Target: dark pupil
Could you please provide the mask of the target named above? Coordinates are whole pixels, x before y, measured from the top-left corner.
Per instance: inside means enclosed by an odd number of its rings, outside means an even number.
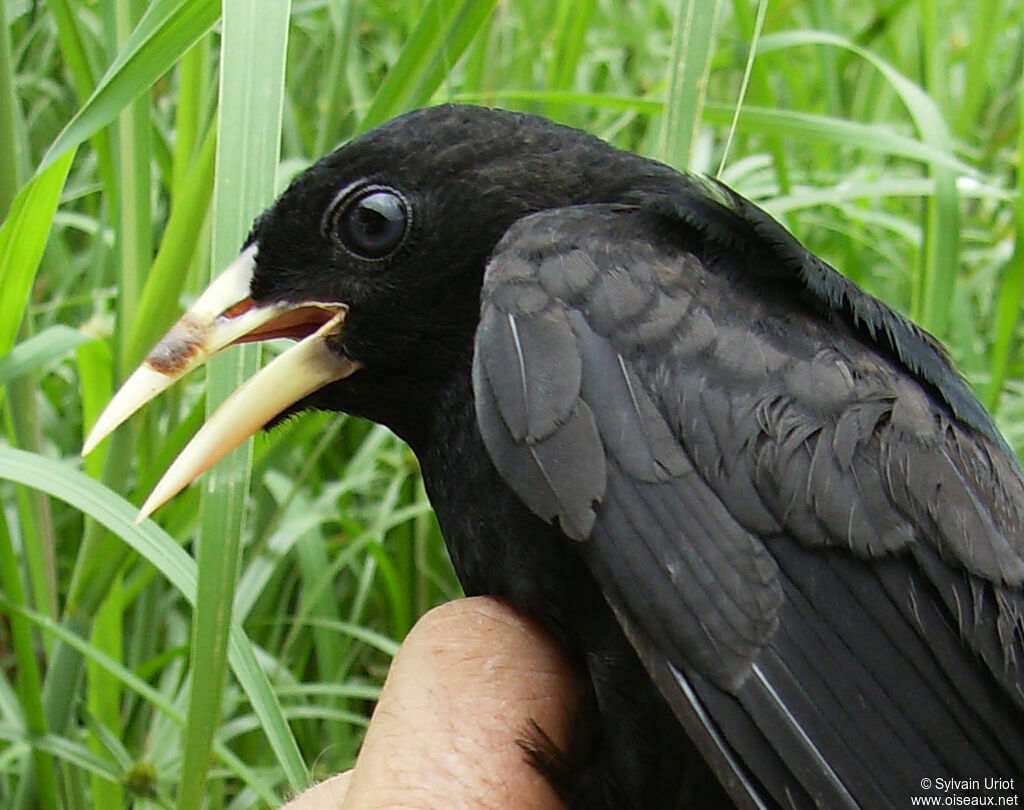
[[[369,194],[355,203],[350,209],[347,217],[346,228],[351,248],[361,254],[374,258],[383,256],[397,246],[404,234],[406,223],[406,213],[404,204],[397,195],[384,191],[378,191]]]
[[[372,209],[364,205],[359,208],[356,214],[358,221],[358,226],[364,235],[372,237],[378,236],[385,231],[389,223],[388,219],[378,211]]]

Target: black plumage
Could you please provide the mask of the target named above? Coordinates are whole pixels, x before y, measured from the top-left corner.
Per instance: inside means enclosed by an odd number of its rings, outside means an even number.
[[[336,150],[299,177],[255,225],[254,301],[344,301],[349,315],[332,345],[362,367],[297,404],[360,414],[394,428],[415,450],[457,572],[468,594],[497,594],[542,620],[565,646],[579,669],[586,691],[573,745],[549,775],[576,808],[736,807],[905,808],[924,778],[1024,777],[1024,482],[1018,462],[935,340],[813,256],[765,213],[720,184],[682,174],[537,117],[449,105],[405,115]],[[392,249],[360,254],[343,201],[361,188],[391,190],[408,220],[376,233],[396,237]],[[551,759],[541,736],[532,736],[538,760]]]

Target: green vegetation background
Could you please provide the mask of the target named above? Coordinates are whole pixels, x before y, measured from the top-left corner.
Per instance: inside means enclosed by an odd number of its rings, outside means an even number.
[[[272,806],[308,780],[350,766],[392,653],[419,613],[459,594],[410,451],[382,429],[324,413],[296,419],[257,439],[137,528],[132,511],[217,400],[257,367],[259,348],[241,350],[157,400],[84,462],[78,454],[84,432],[117,385],[208,278],[236,252],[250,220],[294,174],[337,144],[402,110],[437,101],[473,101],[542,113],[674,165],[714,174],[765,206],[839,269],[940,336],[1017,450],[1024,445],[1024,377],[1018,343],[1024,270],[1020,239],[1022,4],[992,0],[628,0],[223,0],[0,0],[0,559],[0,808],[242,808]]]

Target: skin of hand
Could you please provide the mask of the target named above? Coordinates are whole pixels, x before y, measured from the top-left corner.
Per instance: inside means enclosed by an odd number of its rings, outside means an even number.
[[[565,655],[542,628],[503,602],[489,597],[476,597],[445,604],[425,614],[409,634],[393,662],[354,769],[326,780],[297,797],[281,810],[458,810],[462,808],[477,810],[559,810],[563,805],[548,783],[529,764],[518,742],[527,736],[530,722],[536,722],[563,751],[567,743],[578,694],[578,679]]]

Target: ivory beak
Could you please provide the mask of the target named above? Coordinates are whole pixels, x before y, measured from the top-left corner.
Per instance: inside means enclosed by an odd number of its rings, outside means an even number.
[[[297,333],[311,332],[237,389],[215,412],[177,458],[140,510],[139,522],[180,491],[213,464],[295,402],[330,383],[351,375],[360,366],[329,345],[329,337],[342,329],[348,306],[337,302],[296,302],[255,303],[249,294],[258,248],[253,244],[228,265],[162,339],[120,389],[97,420],[83,447],[83,455],[89,453],[111,432],[163,390],[225,348],[235,343]]]

